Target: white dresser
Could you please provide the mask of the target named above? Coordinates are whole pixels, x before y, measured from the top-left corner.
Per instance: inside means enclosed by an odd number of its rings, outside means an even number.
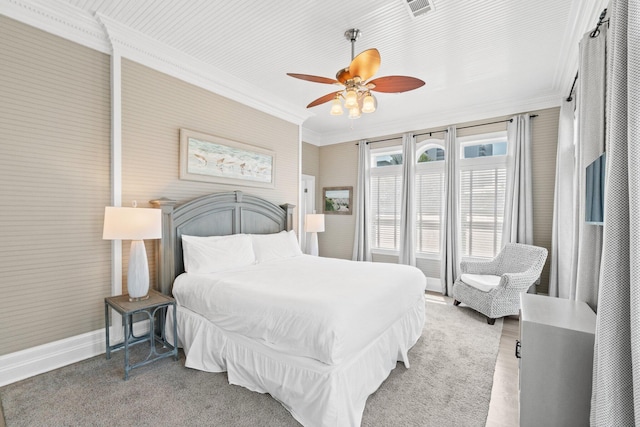
[[[521,297],[520,340],[516,352],[520,357],[519,365],[520,413],[520,427],[542,426],[549,427],[589,426],[589,421],[596,315],[586,303],[538,295],[523,293]]]

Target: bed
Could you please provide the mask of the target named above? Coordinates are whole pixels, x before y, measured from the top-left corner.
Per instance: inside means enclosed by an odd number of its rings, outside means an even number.
[[[400,360],[409,368],[407,353],[421,335],[424,323],[424,293],[426,278],[417,268],[395,264],[365,263],[309,256],[301,253],[292,230],[294,206],[290,205],[277,206],[263,199],[236,191],[205,196],[178,206],[173,202],[161,199],[151,202],[163,212],[163,235],[157,251],[159,291],[177,298],[178,343],[185,351],[186,367],[211,372],[227,372],[229,382],[261,393],[268,393],[279,402],[304,426],[359,426],[368,396],[376,391]]]

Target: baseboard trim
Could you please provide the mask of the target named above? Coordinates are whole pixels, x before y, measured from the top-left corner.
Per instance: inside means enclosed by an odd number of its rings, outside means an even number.
[[[9,354],[0,356],[0,387],[16,382],[96,356],[105,353],[105,333],[103,329],[90,332],[45,344]],[[148,321],[141,321],[134,324],[134,333],[139,336],[149,330]],[[121,332],[112,331],[111,336],[112,344],[122,340]],[[114,336],[119,332],[120,336]]]
[[[442,292],[442,286],[441,281],[439,278],[427,277],[427,281],[426,288],[427,291],[438,292]]]

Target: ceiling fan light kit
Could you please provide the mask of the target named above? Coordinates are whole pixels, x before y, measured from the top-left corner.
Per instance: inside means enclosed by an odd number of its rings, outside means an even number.
[[[370,91],[389,93],[398,93],[416,89],[424,85],[424,81],[413,77],[403,76],[388,76],[370,80],[377,71],[380,65],[380,55],[377,49],[368,49],[355,56],[355,42],[361,34],[361,30],[355,29],[345,31],[345,37],[351,44],[351,56],[352,60],[349,66],[338,71],[335,79],[304,74],[286,73],[291,77],[324,84],[334,84],[343,87],[338,91],[327,94],[311,102],[306,108],[310,108],[331,101],[330,115],[342,115],[345,109],[349,110],[349,119],[360,118],[362,113],[372,113],[376,111],[377,101]],[[344,109],[341,101],[344,100]]]
[[[333,99],[330,114],[333,115],[342,115],[343,113],[343,108],[340,100],[340,96],[338,95]]]

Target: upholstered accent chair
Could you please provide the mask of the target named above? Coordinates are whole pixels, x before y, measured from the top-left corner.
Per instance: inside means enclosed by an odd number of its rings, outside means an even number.
[[[525,292],[538,281],[547,257],[547,249],[535,246],[515,243],[508,243],[496,257],[488,261],[462,261],[460,266],[462,273],[453,286],[454,306],[462,303],[487,316],[487,323],[494,325],[496,318],[518,314],[520,307],[520,293]]]

